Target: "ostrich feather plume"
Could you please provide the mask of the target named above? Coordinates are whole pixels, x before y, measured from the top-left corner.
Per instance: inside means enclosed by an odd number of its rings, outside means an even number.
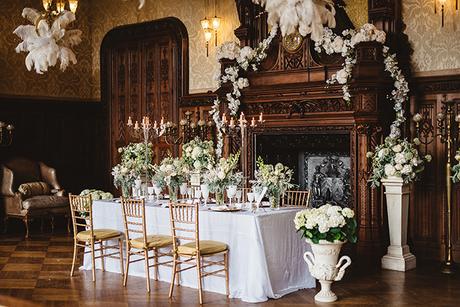
[[[259,4],[264,7],[268,14],[268,24],[272,26],[279,24],[283,36],[288,35],[298,30],[301,35],[304,36],[311,34],[312,40],[316,41],[322,36],[324,24],[331,28],[335,27],[335,12],[333,0],[253,0],[254,3]]]
[[[15,49],[17,53],[24,52],[28,53],[25,59],[25,65],[30,72],[33,68],[39,74],[43,74],[50,67],[55,66],[60,60],[60,68],[63,72],[71,63],[76,65],[77,61],[75,54],[71,48],[81,42],[82,31],[78,30],[66,30],[66,27],[75,20],[75,16],[72,12],[66,11],[55,19],[51,27],[45,19],[42,19],[40,14],[37,10],[29,8],[24,8],[22,16],[30,21],[33,25],[21,25],[16,28],[13,33],[17,35],[22,41]]]

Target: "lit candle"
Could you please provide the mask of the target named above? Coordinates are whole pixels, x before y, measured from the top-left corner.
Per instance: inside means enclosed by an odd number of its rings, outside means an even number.
[[[160,126],[163,126],[164,124],[164,117],[162,117],[160,122]]]
[[[241,123],[244,119],[244,115],[243,111],[240,115],[240,119],[239,119]]]
[[[222,116],[222,123],[225,124],[227,123],[226,115],[225,112]]]
[[[251,127],[255,127],[256,126],[256,122],[254,117],[252,117],[251,123]]]
[[[230,128],[234,128],[235,126],[234,120],[233,116],[230,120],[229,128],[230,126]]]
[[[158,125],[156,120],[155,119],[153,128],[156,129],[158,128]]]
[[[131,116],[129,116],[127,125],[130,126],[132,126],[133,125]]]
[[[263,113],[260,113],[259,120],[259,122],[263,122]]]
[[[145,125],[146,123],[146,118],[144,115],[142,118],[142,125]]]
[[[136,121],[134,127],[135,130],[139,130],[139,125],[138,121]]]
[[[148,128],[150,126],[150,122],[149,117],[146,116],[146,124]]]

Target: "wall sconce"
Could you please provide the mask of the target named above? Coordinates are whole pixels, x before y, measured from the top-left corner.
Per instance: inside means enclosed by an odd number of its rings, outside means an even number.
[[[206,44],[206,55],[208,58],[209,54],[209,43],[212,37],[211,25],[211,21],[205,17],[205,18],[200,21],[201,25],[202,28],[204,32],[204,36]]]
[[[445,11],[447,0],[438,0],[434,0],[434,12],[436,15],[438,10],[437,7],[437,1],[439,1],[440,7],[441,5],[441,27],[444,27],[445,13]],[[455,0],[455,10],[458,11],[458,0]]]
[[[214,18],[212,18],[212,27],[214,31],[215,37],[215,45],[216,47],[218,43],[217,30],[219,29],[221,22],[221,18],[214,16]]]

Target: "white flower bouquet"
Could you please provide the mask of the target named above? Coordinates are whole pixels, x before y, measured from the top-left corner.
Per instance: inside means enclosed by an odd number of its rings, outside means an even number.
[[[160,165],[154,167],[154,175],[152,179],[155,183],[162,187],[166,186],[175,188],[179,187],[182,183],[186,182],[188,173],[188,168],[182,159],[178,158],[167,157],[161,161]]]
[[[291,183],[293,174],[293,170],[287,167],[280,163],[273,165],[264,163],[263,159],[260,156],[257,161],[257,168],[255,172],[255,186],[263,187],[267,187],[267,191],[269,196],[282,196],[289,189],[293,188],[295,185]]]
[[[455,159],[458,163],[452,167],[452,172],[453,172],[452,176],[452,180],[455,184],[456,183],[460,182],[460,150],[458,150],[455,156]]]
[[[102,200],[113,199],[113,195],[109,192],[105,192],[101,190],[93,189],[85,189],[80,193],[80,197],[81,196],[91,195],[93,201],[94,200]]]
[[[355,215],[353,210],[349,208],[342,208],[339,206],[334,206],[327,204],[317,208],[306,209],[298,212],[295,217],[294,220],[295,227],[298,232],[301,232],[302,236],[312,241],[313,243],[318,244],[322,239],[330,242],[341,241],[343,242],[348,241],[352,243],[357,243],[357,223],[354,217]]]
[[[182,158],[184,163],[188,165],[190,169],[198,171],[202,172],[201,171],[210,167],[214,164],[214,145],[212,141],[203,141],[197,137],[195,139],[183,145],[182,150]]]
[[[239,152],[236,154],[232,154],[227,158],[222,158],[214,165],[207,169],[203,177],[204,183],[209,185],[210,191],[217,193],[222,193],[226,186],[233,185],[237,185],[241,183],[243,179],[243,174],[240,172],[235,172],[236,167],[237,169],[240,154]]]
[[[372,159],[372,175],[370,180],[372,187],[379,186],[382,178],[395,177],[401,177],[405,183],[412,182],[418,178],[418,174],[424,170],[424,164],[431,161],[431,156],[427,154],[424,158],[420,157],[419,153],[415,145],[419,144],[418,139],[414,139],[414,143],[411,143],[406,140],[396,139],[387,136],[384,143],[376,147],[375,152],[368,152],[367,157]]]

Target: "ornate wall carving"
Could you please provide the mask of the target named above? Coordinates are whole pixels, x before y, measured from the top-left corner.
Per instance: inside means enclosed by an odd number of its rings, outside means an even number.
[[[77,14],[77,20],[73,25],[83,31],[82,43],[75,48],[77,56],[78,64],[69,66],[65,72],[61,72],[58,67],[59,66],[50,68],[50,72],[43,75],[38,75],[34,71],[30,72],[26,69],[24,62],[26,55],[25,53],[17,54],[14,49],[20,40],[13,32],[18,25],[29,23],[21,15],[23,7],[41,8],[41,1],[35,0],[20,1],[14,0],[2,0],[0,3],[0,10],[1,14],[0,23],[0,93],[6,95],[15,95],[39,97],[54,97],[76,99],[89,99],[94,97],[92,92],[93,84],[90,75],[92,70],[91,31],[88,14],[91,3],[87,1],[82,1]]]

